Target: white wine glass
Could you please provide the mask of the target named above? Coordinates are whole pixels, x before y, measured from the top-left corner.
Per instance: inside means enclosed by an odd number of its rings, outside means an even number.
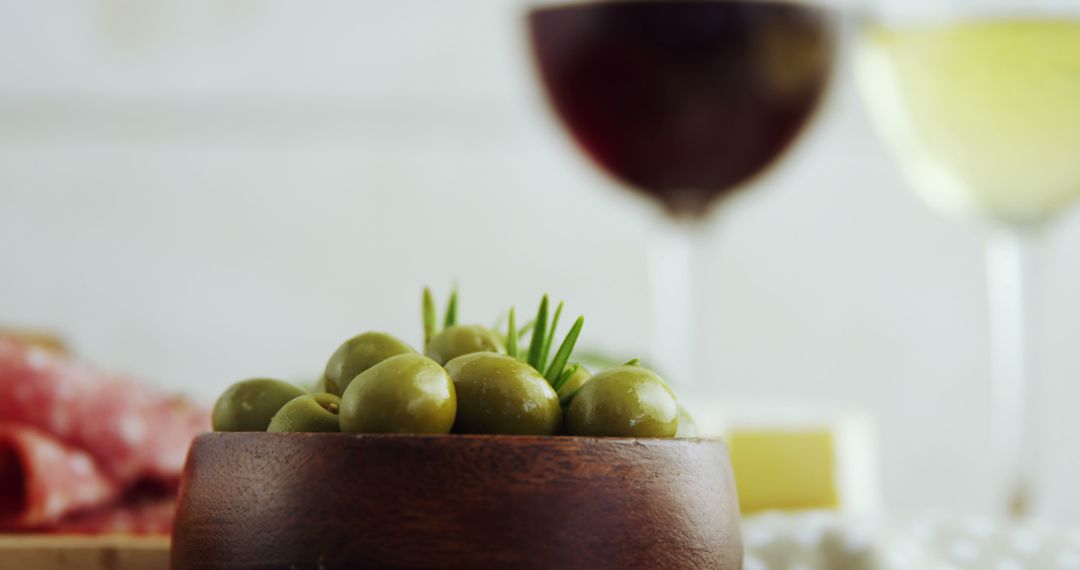
[[[1080,3],[1075,0],[892,0],[871,5],[860,35],[856,59],[858,78],[866,108],[888,147],[892,150],[912,189],[932,208],[951,218],[970,220],[985,226],[987,277],[990,322],[993,468],[1000,509],[1015,516],[1030,514],[1037,503],[1038,446],[1033,429],[1039,419],[1032,336],[1034,259],[1041,231],[1080,197],[1080,18]]]

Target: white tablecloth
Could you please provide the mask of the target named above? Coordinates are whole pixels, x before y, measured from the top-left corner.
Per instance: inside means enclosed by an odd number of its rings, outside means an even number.
[[[1080,528],[1060,526],[1039,521],[1011,522],[976,516],[962,516],[933,513],[900,521],[877,517],[859,517],[820,512],[796,514],[770,513],[748,517],[744,522],[744,539],[747,553],[743,570],[954,570],[967,569],[990,570],[1080,570]]]

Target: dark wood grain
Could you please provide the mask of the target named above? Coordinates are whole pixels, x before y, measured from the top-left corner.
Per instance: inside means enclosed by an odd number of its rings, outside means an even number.
[[[172,570],[216,569],[463,568],[513,568],[590,569],[611,568],[740,570],[742,565],[739,511],[726,448],[721,441],[558,437],[367,435],[266,433],[223,433],[200,436],[191,449],[181,489],[172,547]]]

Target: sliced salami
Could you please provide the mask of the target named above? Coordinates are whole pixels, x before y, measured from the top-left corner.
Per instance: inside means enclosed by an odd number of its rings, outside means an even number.
[[[123,485],[150,478],[166,487],[176,487],[188,447],[194,436],[211,428],[207,411],[190,405],[182,400],[157,394],[127,377],[98,370],[83,362],[9,339],[0,338],[0,420],[28,424],[52,435],[66,444],[87,451],[108,475]]]
[[[116,499],[121,494],[121,488],[98,468],[92,456],[84,451],[67,446],[32,427],[0,422],[0,530],[16,530],[55,524],[69,513],[100,506]]]

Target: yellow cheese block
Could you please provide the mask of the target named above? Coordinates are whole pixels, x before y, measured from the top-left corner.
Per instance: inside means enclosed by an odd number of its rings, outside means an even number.
[[[742,511],[747,514],[769,510],[793,511],[802,510],[837,510],[852,514],[876,514],[881,508],[875,422],[873,417],[859,410],[802,402],[733,400],[704,393],[685,400],[697,422],[700,437],[721,437],[728,444]]]
[[[763,429],[737,429],[730,431],[727,437],[742,512],[746,514],[761,510],[826,509],[838,508],[840,504],[837,486],[837,459],[832,432],[825,430],[787,430]]]

